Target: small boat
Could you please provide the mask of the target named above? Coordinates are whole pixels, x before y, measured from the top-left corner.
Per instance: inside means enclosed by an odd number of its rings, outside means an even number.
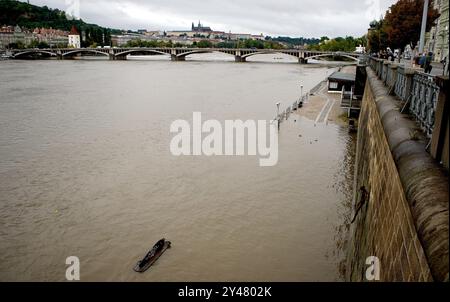
[[[138,261],[138,262],[134,268],[134,271],[141,273],[142,273],[149,269],[159,258],[167,249],[171,247],[171,242],[163,238],[163,239],[159,240],[153,247],[146,255],[142,260]]]

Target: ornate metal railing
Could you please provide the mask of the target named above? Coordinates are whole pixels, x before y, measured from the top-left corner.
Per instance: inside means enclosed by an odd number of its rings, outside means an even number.
[[[403,66],[399,66],[397,70],[397,76],[396,78],[394,92],[401,100],[406,101],[408,96],[407,78],[405,72],[405,67]]]
[[[385,82],[387,86],[388,86],[390,90],[394,89],[396,81],[397,73],[397,65],[391,65],[387,70],[386,74],[386,78]]]
[[[416,118],[422,128],[428,136],[432,135],[434,126],[436,109],[440,88],[436,84],[433,77],[423,73],[416,73],[413,78],[411,97],[411,100],[409,108],[410,113]]]
[[[379,60],[377,66],[378,64],[377,69],[377,76],[381,78],[383,70],[383,60]]]
[[[387,61],[376,58],[370,58],[368,64],[377,75],[390,89],[398,98],[404,102],[404,110],[408,109],[409,113],[413,115],[421,127],[428,136],[431,136],[434,128],[434,124],[437,102],[440,90],[438,86],[435,82],[434,77],[424,73],[418,69],[408,68],[403,65],[399,65],[392,63],[387,63]]]
[[[375,59],[371,58],[369,58],[368,64],[371,68],[371,69],[375,71],[376,70],[376,66],[377,62]]]
[[[385,84],[386,82],[386,81],[389,68],[390,69],[388,64],[384,63],[383,62],[381,75],[381,79]]]

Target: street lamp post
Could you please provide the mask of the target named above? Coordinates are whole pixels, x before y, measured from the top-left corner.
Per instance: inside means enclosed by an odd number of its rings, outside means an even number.
[[[304,100],[303,99],[303,85],[301,85],[301,90],[300,101]]]
[[[449,27],[447,24],[445,27],[443,39],[443,44],[441,50],[441,61],[444,60],[443,76],[448,76],[449,71],[448,67],[449,63],[449,57],[448,59],[449,53],[447,49],[447,53],[445,53],[443,52],[445,48],[444,48],[447,43],[448,45],[448,41]]]
[[[429,0],[424,0],[424,4],[422,20],[421,32],[420,36],[419,53],[422,54],[424,50],[425,38],[426,27],[427,21],[428,10]]]
[[[280,104],[282,103],[278,102],[276,103],[277,109],[277,117],[276,119],[277,123],[278,131],[280,130],[280,126],[281,120],[279,112]]]

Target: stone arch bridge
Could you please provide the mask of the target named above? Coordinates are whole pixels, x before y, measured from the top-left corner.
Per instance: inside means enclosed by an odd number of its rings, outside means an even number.
[[[128,55],[164,55],[169,56],[174,61],[183,61],[190,55],[215,52],[228,54],[234,56],[236,62],[245,62],[248,57],[264,54],[284,54],[292,56],[298,59],[299,63],[306,64],[311,59],[319,59],[323,57],[335,57],[346,58],[358,62],[362,55],[358,53],[338,52],[313,51],[297,49],[238,49],[216,48],[81,48],[77,49],[71,48],[63,49],[23,49],[21,50],[15,49],[7,51],[11,57],[17,59],[21,59],[33,57],[54,57],[60,59],[69,59],[78,56],[104,56],[112,60],[126,60]]]

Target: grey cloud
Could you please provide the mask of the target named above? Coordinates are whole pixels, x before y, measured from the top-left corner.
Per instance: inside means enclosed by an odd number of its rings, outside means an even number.
[[[127,0],[123,1],[115,0],[80,0],[80,14],[83,20],[105,26],[123,29],[145,29],[154,30],[189,29],[191,23],[199,20],[216,30],[238,32],[261,33],[274,36],[282,35],[312,37],[319,37],[325,35],[332,37],[349,35],[360,36],[366,33],[369,22],[383,13],[396,0],[188,0]],[[32,0],[31,3],[66,10],[68,6],[66,0]]]

